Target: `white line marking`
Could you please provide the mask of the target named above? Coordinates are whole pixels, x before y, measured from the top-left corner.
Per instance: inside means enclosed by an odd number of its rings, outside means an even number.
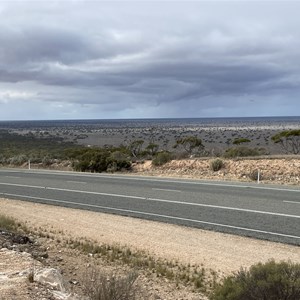
[[[173,216],[160,214],[143,212],[139,211],[123,209],[116,208],[97,205],[81,203],[70,201],[59,200],[39,197],[35,197],[22,195],[12,194],[4,194],[6,195],[16,197],[26,198],[39,200],[55,202],[59,203],[70,204],[80,206],[84,206],[88,207],[99,208],[114,211],[118,211],[122,212],[133,213],[150,216],[159,217],[170,219],[183,221],[187,221],[195,223],[210,225],[240,230],[245,231],[260,233],[272,235],[297,239],[300,239],[300,236],[297,236],[273,232],[254,229],[223,224],[211,222],[202,221],[193,219],[177,217]]]
[[[169,200],[163,199],[149,198],[145,197],[117,194],[97,192],[86,191],[67,189],[48,187],[35,186],[9,183],[0,183],[0,185],[16,186],[21,187],[26,187],[40,189],[56,190],[57,191],[69,192],[87,194],[106,196],[112,197],[125,198],[142,200],[147,201],[163,202],[168,203],[193,206],[206,207],[212,208],[229,210],[246,212],[253,213],[268,215],[278,216],[285,217],[296,218],[300,219],[300,215],[294,215],[264,211],[262,211],[247,209],[232,207],[221,206],[205,204],[189,202]]]
[[[299,204],[300,206],[300,202],[292,201],[286,201],[288,200],[282,202],[288,203]]]
[[[79,181],[66,181],[69,183],[75,183],[78,184],[76,183],[81,184],[87,184],[87,182]]]
[[[121,175],[115,176],[103,174],[98,174],[92,173],[94,174],[81,173],[79,174],[75,172],[61,171],[51,172],[39,170],[32,171],[24,170],[10,170],[4,169],[5,172],[25,173],[34,174],[40,173],[41,174],[46,174],[64,176],[86,177],[115,179],[130,180],[141,181],[145,181],[165,183],[188,184],[194,185],[215,186],[221,187],[242,188],[246,188],[264,190],[284,191],[300,193],[300,189],[296,189],[262,186],[234,184],[216,183],[211,182],[189,181],[169,179],[159,179],[147,177],[140,177],[140,178],[128,176],[129,175],[119,176]]]
[[[164,202],[178,204],[196,206],[205,207],[221,209],[238,211],[254,213],[270,215],[281,216],[285,217],[298,218],[300,219],[300,216],[296,215],[291,215],[287,214],[270,212],[266,211],[262,211],[247,209],[232,207],[222,206],[206,204],[197,203],[178,201],[168,200],[162,199],[150,198],[146,198],[146,200],[151,201]]]
[[[19,179],[21,177],[15,176],[4,176],[8,178]]]
[[[152,190],[161,191],[172,192],[176,192],[181,193],[181,190],[167,189],[156,188],[152,188]]]

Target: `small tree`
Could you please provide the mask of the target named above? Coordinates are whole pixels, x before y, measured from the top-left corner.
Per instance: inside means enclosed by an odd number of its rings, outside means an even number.
[[[246,138],[236,138],[233,142],[234,145],[240,145],[242,144],[251,142],[252,141]]]
[[[286,153],[300,154],[300,129],[296,129],[298,130],[288,130],[278,133],[271,138],[274,143],[278,143]]]
[[[128,148],[130,151],[133,157],[138,157],[141,151],[142,147],[142,146],[144,143],[144,141],[142,140],[136,140],[132,142],[131,142],[128,147]]]
[[[158,131],[159,130],[155,127],[150,127],[148,130],[147,134],[148,136],[149,144],[155,144],[155,136]]]
[[[159,148],[159,145],[154,143],[150,143],[146,148],[147,152],[148,150],[149,152],[152,156],[156,154]]]
[[[189,156],[196,150],[203,150],[204,148],[204,146],[201,139],[195,136],[189,136],[177,140],[175,146],[174,144],[174,148],[176,148],[179,146],[183,147],[183,148],[187,153]]]

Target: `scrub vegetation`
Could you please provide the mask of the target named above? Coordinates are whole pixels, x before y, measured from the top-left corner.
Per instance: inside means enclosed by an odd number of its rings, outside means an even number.
[[[42,163],[48,160],[56,160],[54,159],[62,160],[68,158],[65,154],[65,149],[72,147],[78,147],[73,143],[66,141],[60,137],[46,135],[38,136],[30,132],[26,134],[22,134],[13,133],[7,130],[0,130],[0,164],[9,164],[19,166],[25,163],[30,159],[32,163]]]
[[[91,172],[106,172],[129,171],[133,163],[145,160],[152,160],[153,165],[157,167],[161,166],[173,159],[192,158],[199,157],[218,158],[211,162],[210,168],[213,172],[220,170],[224,164],[221,163],[222,159],[236,159],[236,158],[265,156],[271,154],[268,149],[260,146],[261,142],[256,142],[263,140],[267,146],[270,142],[288,154],[300,154],[300,130],[289,130],[278,132],[274,135],[264,136],[260,134],[256,136],[253,132],[243,131],[244,136],[238,131],[228,134],[226,130],[218,135],[208,132],[201,132],[201,136],[191,132],[183,132],[169,129],[171,136],[167,136],[156,128],[145,129],[145,134],[135,134],[137,128],[125,129],[123,138],[120,138],[118,146],[106,144],[101,146],[81,144],[81,141],[88,138],[88,134],[94,134],[87,129],[80,131],[77,127],[75,132],[66,129],[40,130],[26,130],[21,128],[12,130],[8,129],[0,129],[0,164],[4,166],[25,166],[30,163],[42,168],[65,163],[69,167],[76,171]],[[107,139],[114,139],[117,131],[102,129]],[[222,143],[221,148],[210,148],[210,144]]]
[[[18,227],[17,223],[16,222],[14,219],[9,217],[5,215],[0,214],[0,229],[4,230],[8,230],[15,231]]]
[[[272,260],[264,264],[260,263],[252,266],[249,270],[242,269],[235,274],[226,278],[222,283],[215,288],[210,298],[212,300],[255,300],[259,299],[278,300],[296,300],[300,299],[300,264],[295,264],[291,262],[283,262],[277,263]]]

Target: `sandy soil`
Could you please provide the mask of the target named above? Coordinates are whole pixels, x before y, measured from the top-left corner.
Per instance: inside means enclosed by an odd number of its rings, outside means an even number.
[[[84,237],[101,243],[126,245],[133,249],[144,250],[155,256],[170,260],[174,259],[180,262],[200,265],[226,274],[238,270],[241,266],[246,267],[258,262],[264,262],[270,259],[281,260],[289,260],[300,263],[300,247],[230,235],[160,223],[112,215],[45,205],[31,203],[5,199],[0,200],[1,213],[11,216],[33,228],[47,228],[57,232],[62,231],[73,237],[83,238]]]

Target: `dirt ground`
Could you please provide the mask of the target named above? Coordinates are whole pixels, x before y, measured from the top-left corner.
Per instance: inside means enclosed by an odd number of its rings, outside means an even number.
[[[265,262],[271,259],[278,261],[289,260],[296,263],[300,263],[300,247],[242,237],[161,223],[112,215],[59,207],[5,199],[0,199],[1,214],[13,217],[36,231],[40,230],[55,233],[58,238],[48,245],[49,251],[54,251],[53,257],[63,255],[64,267],[69,264],[68,271],[64,271],[66,275],[74,274],[74,269],[78,264],[79,258],[74,260],[74,254],[64,256],[68,252],[57,240],[68,237],[92,240],[100,244],[127,246],[134,251],[139,250],[145,251],[151,255],[159,258],[178,261],[183,264],[198,265],[208,269],[214,270],[221,275],[226,275],[236,271],[241,267],[249,267],[256,262]],[[202,295],[195,293],[190,289],[184,287],[178,288],[172,283],[163,279],[149,279],[142,278],[142,284],[152,295],[144,299],[206,299]],[[5,269],[2,251],[0,253],[2,269]],[[83,258],[83,265],[87,263],[87,258]],[[7,268],[10,268],[11,260],[8,260]],[[58,264],[55,259],[51,264]],[[47,297],[43,299],[58,299]],[[0,299],[6,299],[1,297],[0,289]]]

